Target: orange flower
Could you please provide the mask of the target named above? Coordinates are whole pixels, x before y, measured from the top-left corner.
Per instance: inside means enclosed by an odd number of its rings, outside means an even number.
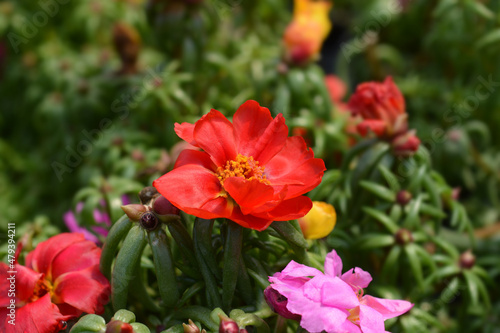
[[[333,3],[322,0],[318,1],[306,0],[294,0],[294,10],[293,19],[286,29],[283,38],[285,46],[285,58],[287,62],[300,65],[315,59],[320,51],[323,42],[331,29],[331,25],[328,14]]]

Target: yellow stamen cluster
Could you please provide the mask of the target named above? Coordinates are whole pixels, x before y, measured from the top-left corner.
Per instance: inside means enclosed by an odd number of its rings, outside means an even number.
[[[271,183],[266,179],[266,175],[264,173],[265,167],[259,166],[259,162],[254,160],[253,156],[246,156],[238,154],[235,160],[227,161],[224,167],[218,167],[216,173],[219,180],[222,184],[226,178],[231,177],[242,177],[246,180],[250,180],[257,179],[261,182],[267,184]]]

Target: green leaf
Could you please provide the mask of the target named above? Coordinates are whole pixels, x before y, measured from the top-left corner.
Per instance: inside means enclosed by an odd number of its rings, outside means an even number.
[[[382,268],[382,272],[381,274],[385,276],[394,277],[396,276],[396,270],[399,268],[398,261],[402,248],[398,245],[394,245],[396,246],[393,246],[386,258],[384,264]]]
[[[118,246],[121,240],[124,239],[127,234],[132,226],[132,223],[126,215],[123,215],[119,220],[114,223],[109,232],[104,243],[101,254],[100,263],[100,269],[104,276],[109,280],[111,276],[111,271],[112,263],[118,249]]]
[[[407,257],[414,276],[417,283],[420,289],[424,290],[424,281],[422,268],[420,259],[416,249],[416,245],[411,243],[405,246],[404,249]]]
[[[378,167],[379,172],[380,172],[392,191],[396,193],[401,189],[397,178],[385,165],[381,164]]]
[[[478,1],[468,1],[467,3],[472,9],[475,12],[480,16],[488,20],[491,20],[495,18],[495,14],[487,7],[482,3]]]
[[[408,227],[419,228],[421,223],[419,214],[421,205],[423,200],[422,195],[421,193],[416,199],[417,200],[412,200],[409,205],[409,211],[403,223],[404,226]]]
[[[180,297],[176,279],[175,269],[172,256],[165,231],[160,226],[158,229],[148,232],[148,239],[153,255],[154,264],[160,295],[163,302],[163,306],[170,308],[174,307],[178,301]]]
[[[213,308],[218,307],[222,305],[216,279],[216,272],[218,272],[218,267],[213,254],[211,241],[213,225],[214,221],[204,219],[196,218],[193,229],[193,238],[195,250],[195,254],[201,274],[205,282],[206,292],[209,306]]]
[[[147,242],[144,230],[139,225],[135,225],[129,231],[117,256],[113,270],[111,279],[112,301],[113,308],[117,310],[126,308],[129,285],[131,281],[139,272],[138,267],[143,250]]]
[[[390,202],[394,202],[396,198],[396,194],[391,190],[383,186],[373,182],[367,181],[360,181],[360,186],[382,199]]]
[[[227,311],[231,309],[231,305],[236,288],[240,266],[240,262],[242,253],[243,227],[230,220],[227,220],[227,231],[224,248],[223,276],[222,283],[223,288],[222,293],[222,299],[223,309]]]
[[[432,241],[451,256],[455,261],[457,261],[460,255],[458,251],[453,245],[446,241],[442,239],[440,235],[436,235],[438,236],[432,238]]]
[[[373,234],[370,234],[363,236],[358,242],[360,248],[365,249],[370,249],[384,247],[391,245],[395,243],[395,239],[393,235]]]
[[[290,243],[302,248],[307,248],[308,245],[302,233],[295,228],[293,226],[290,221],[274,221],[271,226],[284,240]]]
[[[477,283],[477,279],[474,279],[474,274],[467,270],[464,270],[463,273],[467,286],[469,295],[470,295],[471,302],[470,306],[474,308],[480,306],[479,303],[479,291]]]
[[[376,220],[381,223],[393,234],[397,232],[399,228],[398,227],[391,219],[390,217],[379,211],[369,207],[363,207],[362,210],[367,214],[372,217]]]
[[[77,323],[71,328],[70,333],[77,333],[104,332],[106,329],[106,323],[104,319],[100,316],[93,314],[88,314],[79,319]]]
[[[482,37],[476,42],[475,46],[477,49],[481,49],[491,45],[496,45],[500,44],[500,28],[498,28],[491,31]]]
[[[431,217],[433,217],[439,219],[439,220],[444,219],[447,215],[440,209],[425,203],[422,203],[420,209],[421,213],[422,213]]]
[[[127,323],[132,323],[136,321],[136,317],[134,313],[130,311],[123,309],[119,309],[121,310],[116,311],[114,315],[113,316],[113,320],[118,320]]]

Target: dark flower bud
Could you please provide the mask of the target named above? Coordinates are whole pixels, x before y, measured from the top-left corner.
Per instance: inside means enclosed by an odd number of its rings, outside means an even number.
[[[158,192],[155,187],[149,186],[140,191],[139,196],[140,200],[142,204],[147,204],[156,196],[160,194]]]
[[[157,228],[159,224],[159,221],[157,217],[154,213],[150,212],[146,212],[141,216],[140,221],[139,220],[141,226],[148,231],[151,231]]]
[[[408,204],[411,200],[412,199],[412,195],[409,191],[403,190],[402,190],[398,192],[396,198],[396,202],[402,206],[404,206]]]
[[[138,221],[140,220],[142,215],[147,212],[147,207],[143,205],[139,204],[131,204],[127,205],[121,206],[122,209],[132,222],[133,221]]]
[[[226,317],[219,315],[220,320],[219,333],[239,333],[239,327],[237,323],[231,319]]]
[[[460,267],[464,269],[471,269],[475,264],[476,258],[471,251],[472,250],[468,250],[460,255],[459,262]]]
[[[413,235],[412,235],[411,231],[407,229],[401,228],[396,232],[395,237],[396,242],[401,245],[405,245],[414,241]]]
[[[288,299],[270,286],[268,286],[264,291],[265,299],[271,310],[275,312],[286,319],[290,319],[298,321],[301,319],[301,316],[297,314],[291,313],[287,308]]]
[[[111,322],[107,324],[105,333],[134,333],[133,327],[128,323],[123,322],[118,320],[112,320]]]
[[[161,215],[179,215],[180,211],[177,207],[173,206],[166,198],[160,195],[155,200],[153,204],[153,211],[158,214]]]

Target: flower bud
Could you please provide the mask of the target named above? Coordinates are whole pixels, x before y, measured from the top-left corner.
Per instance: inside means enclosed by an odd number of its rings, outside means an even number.
[[[226,317],[224,317],[221,315],[219,315],[220,319],[219,333],[239,333],[239,327],[237,323],[231,319]]]
[[[140,220],[142,215],[147,212],[147,207],[143,205],[139,204],[128,204],[130,205],[125,205],[121,206],[122,209],[132,222],[133,221],[138,221]]]
[[[275,312],[286,319],[290,319],[298,321],[301,319],[301,316],[296,314],[291,313],[287,308],[288,299],[282,295],[277,291],[270,286],[268,286],[264,291],[265,299],[271,310]]]
[[[158,217],[154,213],[150,212],[147,212],[142,215],[140,219],[140,223],[141,227],[148,231],[152,231],[158,227],[159,223]]]
[[[412,195],[409,191],[403,190],[402,190],[398,192],[396,198],[396,202],[402,206],[404,206],[408,204],[411,200],[412,199]]]
[[[128,323],[123,322],[118,320],[112,320],[111,322],[107,324],[105,333],[134,333],[133,327]]]
[[[396,242],[401,245],[405,245],[414,241],[413,235],[412,235],[411,231],[407,229],[401,228],[396,232],[395,237]]]
[[[409,131],[404,134],[398,136],[393,140],[392,144],[394,153],[399,156],[410,156],[414,154],[418,150],[420,143],[420,139],[415,135],[414,131]]]
[[[304,65],[317,58],[324,40],[328,35],[331,29],[331,23],[329,19],[329,12],[332,5],[330,1],[313,1],[309,0],[301,1],[294,1],[294,10],[293,21],[289,24],[284,33],[283,39],[285,51],[284,59],[290,64],[295,65]]]
[[[200,330],[198,326],[190,319],[188,320],[188,324],[183,323],[182,325],[184,330],[184,333],[200,333]]]
[[[472,250],[468,250],[460,255],[459,262],[460,267],[464,269],[471,269],[475,264],[476,258],[471,251]]]
[[[332,231],[336,223],[336,214],[335,210],[333,206],[324,202],[315,201],[311,209],[308,214],[303,217],[298,219],[301,228],[305,238],[308,239],[317,239],[325,237]]]
[[[139,194],[139,197],[142,204],[149,204],[151,200],[155,197],[159,195],[159,194],[155,187],[149,186],[141,190]]]
[[[160,195],[155,200],[153,204],[153,211],[158,214],[161,215],[179,215],[180,211],[177,207],[173,206],[166,198]]]

